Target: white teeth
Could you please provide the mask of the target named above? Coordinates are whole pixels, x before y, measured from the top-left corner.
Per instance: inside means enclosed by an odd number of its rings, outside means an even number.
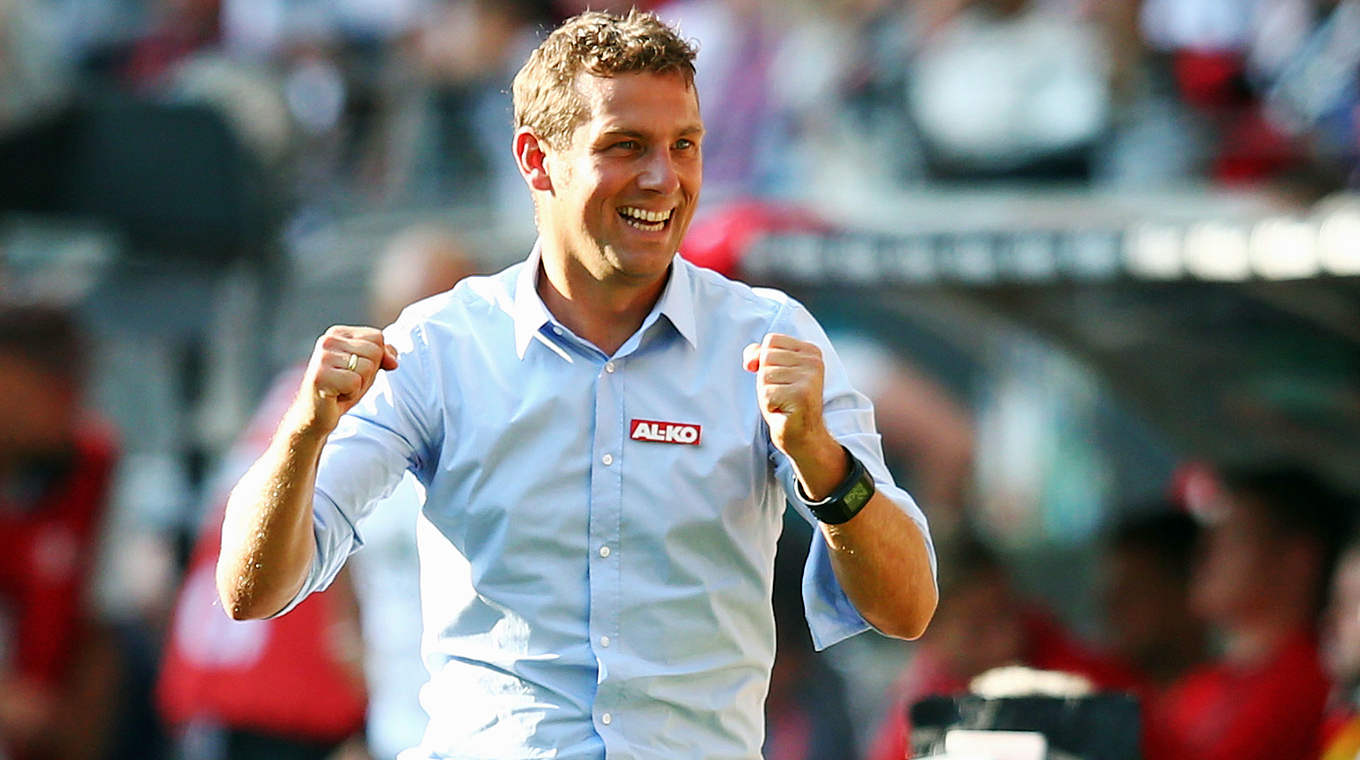
[[[664,229],[664,223],[660,222],[651,223],[625,216],[624,219],[627,225],[644,231],[655,232]]]
[[[623,207],[619,211],[627,217],[641,221],[655,223],[659,223],[667,221],[673,213],[673,209],[664,211],[651,211],[644,209],[633,207]]]

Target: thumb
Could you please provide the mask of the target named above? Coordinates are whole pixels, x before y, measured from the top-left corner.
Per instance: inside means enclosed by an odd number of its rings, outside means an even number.
[[[750,372],[755,372],[759,369],[760,359],[759,361],[760,344],[756,343],[751,343],[746,346],[743,351],[743,365],[746,370]]]
[[[383,355],[381,363],[381,368],[385,370],[394,370],[398,367],[397,350],[390,344],[384,344]]]

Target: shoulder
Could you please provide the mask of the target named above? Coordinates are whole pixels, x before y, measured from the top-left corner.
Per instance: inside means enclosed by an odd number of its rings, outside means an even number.
[[[711,309],[717,306],[737,309],[739,314],[744,313],[773,320],[783,313],[792,309],[806,311],[798,301],[784,292],[774,288],[752,286],[740,281],[730,279],[713,270],[698,266],[681,258],[677,258],[678,265],[686,268],[696,309]]]
[[[789,335],[827,347],[829,342],[822,327],[803,304],[782,290],[768,287],[756,287],[730,279],[714,271],[685,262],[696,320],[702,333],[705,326],[724,333],[738,333],[750,340],[759,341],[763,335],[771,332]]]
[[[453,322],[459,319],[484,313],[490,309],[507,310],[514,297],[514,286],[516,274],[521,264],[517,264],[493,275],[477,275],[464,278],[454,288],[413,303],[403,311],[397,323]]]
[[[516,264],[496,274],[471,276],[464,279],[451,289],[416,302],[406,307],[396,321],[385,330],[390,339],[400,340],[408,336],[418,342],[428,340],[433,333],[459,333],[486,328],[489,322],[499,317],[508,321],[514,297],[515,276],[521,264]]]

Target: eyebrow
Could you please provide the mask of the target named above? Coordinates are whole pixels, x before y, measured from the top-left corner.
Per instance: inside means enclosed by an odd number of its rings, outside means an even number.
[[[611,128],[605,130],[600,133],[597,139],[616,137],[638,138],[645,139],[650,136],[637,130],[625,128]],[[680,136],[688,137],[696,135],[702,135],[705,131],[704,127],[699,124],[692,124],[678,131]]]

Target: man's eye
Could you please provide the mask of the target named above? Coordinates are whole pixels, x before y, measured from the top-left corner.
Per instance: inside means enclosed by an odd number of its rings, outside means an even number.
[[[634,140],[625,140],[614,143],[612,147],[630,151],[640,149],[640,144]]]
[[[694,148],[695,144],[692,140],[686,139],[680,139],[674,144],[675,149],[682,150],[688,150]]]

